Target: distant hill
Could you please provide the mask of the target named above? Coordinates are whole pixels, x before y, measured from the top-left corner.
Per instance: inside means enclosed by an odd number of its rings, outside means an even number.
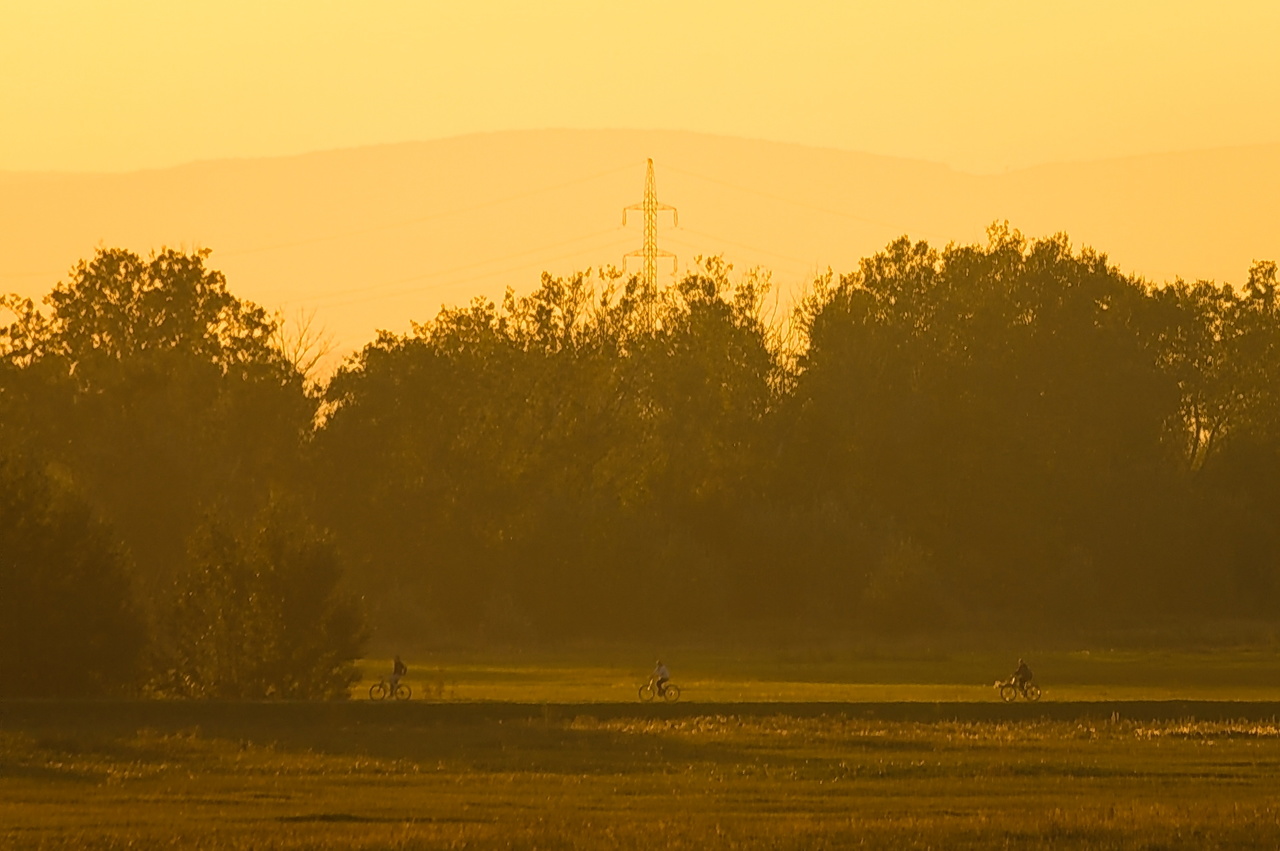
[[[1045,166],[998,175],[972,176],[929,163],[803,146],[678,132],[549,130],[509,132],[273,158],[202,162],[169,169],[116,174],[0,173],[0,290],[39,296],[99,243],[145,251],[162,245],[211,247],[213,267],[225,271],[233,292],[276,310],[312,309],[345,350],[361,346],[380,328],[403,331],[449,304],[534,287],[542,270],[560,274],[588,266],[618,263],[641,243],[639,216],[622,228],[622,206],[641,201],[646,156],[655,159],[659,199],[679,207],[679,229],[663,217],[659,245],[678,254],[682,270],[696,254],[723,254],[738,267],[767,266],[785,298],[827,266],[843,272],[902,233],[936,243],[981,241],[990,222],[1003,219],[1032,237],[1066,230],[1074,242],[1105,250],[1121,268],[1160,282],[1177,276],[1240,282],[1252,260],[1280,257],[1280,144]]]

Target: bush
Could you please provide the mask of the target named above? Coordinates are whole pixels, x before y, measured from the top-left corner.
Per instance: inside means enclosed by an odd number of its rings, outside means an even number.
[[[0,697],[96,696],[125,692],[139,684],[147,632],[133,606],[123,556],[106,529],[92,517],[87,505],[55,487],[47,476],[11,461],[0,461]]]
[[[344,699],[358,676],[353,662],[362,656],[366,632],[360,607],[340,590],[342,570],[330,541],[295,513],[273,505],[248,526],[238,528],[221,519],[206,522],[192,541],[189,568],[179,581],[168,625],[163,670],[156,683],[159,691],[177,696],[231,699]]]

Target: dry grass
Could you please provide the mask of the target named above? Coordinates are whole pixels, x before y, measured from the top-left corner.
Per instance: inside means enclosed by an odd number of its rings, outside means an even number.
[[[996,699],[991,683],[1010,674],[1019,653],[1028,657],[1050,701],[1147,700],[1239,700],[1280,701],[1280,654],[1272,650],[1192,653],[1107,651],[975,653],[919,653],[903,657],[868,650],[839,652],[715,654],[690,649],[661,652],[690,701],[705,703],[765,701],[784,702],[986,701]],[[634,703],[637,687],[646,680],[656,651],[622,647],[610,651],[595,650],[567,660],[563,654],[519,658],[420,652],[407,655],[415,698],[436,701],[508,701],[534,703]],[[391,669],[390,657],[366,660],[364,681],[353,689],[353,697],[367,700],[368,686]]]
[[[276,705],[170,705],[125,711],[104,703],[0,713],[0,846],[16,848],[426,849],[431,848],[1028,848],[1115,849],[1280,847],[1280,813],[1275,804],[1274,779],[1280,766],[1280,727],[1272,720],[1138,722],[1119,719],[947,721],[884,721],[843,714],[821,715],[593,711],[583,707],[510,716],[462,705],[446,713],[405,706],[283,707]]]

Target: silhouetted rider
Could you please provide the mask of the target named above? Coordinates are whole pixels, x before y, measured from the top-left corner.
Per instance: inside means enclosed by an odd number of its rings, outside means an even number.
[[[665,687],[670,677],[669,671],[660,659],[658,659],[654,671],[652,675],[655,681],[657,692],[659,696],[665,695]]]
[[[1033,678],[1032,671],[1021,657],[1018,661],[1018,665],[1013,675],[1013,683],[1021,689],[1031,682]]]

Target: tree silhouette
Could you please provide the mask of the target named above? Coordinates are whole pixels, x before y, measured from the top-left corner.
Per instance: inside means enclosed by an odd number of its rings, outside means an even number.
[[[274,697],[296,699],[344,699],[358,676],[353,663],[362,656],[366,633],[362,615],[355,602],[341,591],[342,569],[331,543],[294,511],[274,503],[248,524],[211,517],[192,538],[190,562],[175,584],[172,609],[166,613],[161,674],[155,685],[164,692],[188,697],[250,699]]]
[[[133,607],[123,558],[108,532],[91,518],[88,507],[27,466],[0,460],[0,695],[11,697],[84,697],[127,692],[139,685],[146,637],[142,621]]]
[[[138,596],[150,606],[160,595],[184,557],[185,542],[205,507],[215,504],[247,516],[297,469],[299,449],[315,415],[315,402],[304,393],[302,376],[271,343],[275,327],[264,311],[229,294],[222,274],[204,268],[208,252],[159,251],[146,260],[121,249],[100,249],[91,260],[80,262],[46,299],[52,311],[47,318],[26,305],[7,333],[6,384],[23,416],[9,441],[57,468],[116,530],[136,563]]]
[[[99,251],[49,296],[50,314],[11,296],[0,331],[0,452],[57,477],[110,522],[134,560],[140,598],[163,602],[181,576],[184,604],[207,633],[185,633],[169,687],[186,694],[337,694],[343,687],[268,636],[297,633],[282,589],[296,585],[295,561],[331,578],[340,562],[384,642],[492,643],[623,638],[820,638],[859,632],[1014,630],[1042,635],[1280,614],[1280,542],[1269,519],[1280,509],[1280,334],[1275,263],[1255,263],[1241,288],[1200,281],[1153,286],[1061,235],[1036,240],[996,224],[984,244],[939,247],[898,238],[847,275],[823,274],[800,300],[786,334],[767,319],[768,276],[707,257],[665,290],[611,269],[542,279],[533,291],[446,309],[402,336],[383,332],[320,386],[304,380],[305,357],[261,310],[232,296],[203,253]],[[268,554],[261,511],[282,501],[310,518],[284,524],[308,542],[310,522],[333,531],[307,558]],[[354,630],[319,631],[349,655]]]

